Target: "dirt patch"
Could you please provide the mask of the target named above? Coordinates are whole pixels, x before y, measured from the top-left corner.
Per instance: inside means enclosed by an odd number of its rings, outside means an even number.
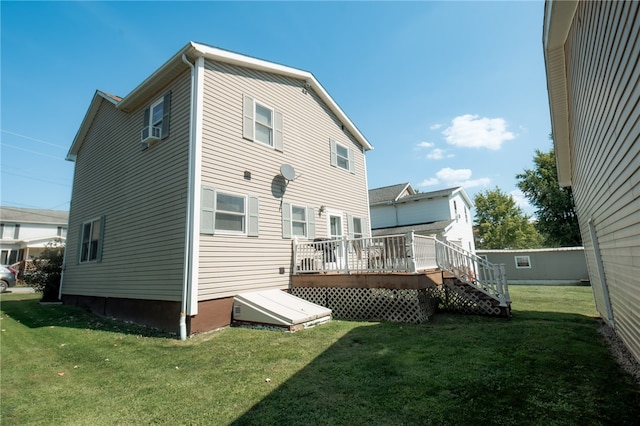
[[[605,338],[616,362],[624,371],[632,375],[637,385],[640,386],[640,364],[634,357],[613,329],[603,322],[601,322],[601,326],[599,327],[599,331]]]

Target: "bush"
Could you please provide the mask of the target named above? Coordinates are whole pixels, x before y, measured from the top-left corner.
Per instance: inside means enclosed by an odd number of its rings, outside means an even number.
[[[42,301],[50,302],[51,301],[58,301],[58,299],[64,256],[65,244],[59,240],[47,245],[41,256],[33,260],[31,267],[24,271],[24,282],[33,287],[35,291],[43,293]]]

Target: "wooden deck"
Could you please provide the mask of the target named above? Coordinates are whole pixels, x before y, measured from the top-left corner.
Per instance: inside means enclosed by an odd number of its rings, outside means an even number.
[[[325,287],[344,288],[363,288],[410,289],[422,289],[433,288],[443,284],[443,278],[442,271],[436,269],[430,270],[420,271],[416,273],[362,273],[345,275],[341,273],[330,273],[300,274],[292,276],[291,287],[300,287],[321,288]]]

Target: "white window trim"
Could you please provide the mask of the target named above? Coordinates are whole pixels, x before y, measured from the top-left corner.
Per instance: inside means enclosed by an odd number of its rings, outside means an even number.
[[[162,122],[165,114],[164,107],[164,95],[150,105],[149,112],[149,122],[151,127],[162,127]],[[154,108],[162,103],[162,114],[160,120],[154,122],[153,119],[153,114]],[[158,126],[158,123],[160,123],[160,126]]]
[[[330,163],[332,166],[350,173],[355,174],[355,156],[353,148],[350,148],[346,145],[341,143],[334,139],[330,139],[330,156],[331,154]],[[347,153],[347,157],[341,156],[338,155],[338,147],[343,148]],[[339,157],[341,159],[346,159],[346,168],[341,166],[338,161]]]
[[[104,225],[103,217],[99,216],[89,220],[83,221],[81,224],[81,230],[78,263],[96,263],[101,261],[101,253],[103,242],[103,238],[104,233],[102,228]],[[83,252],[84,236],[84,229],[87,224],[92,224],[89,232],[90,238],[93,233],[93,223],[98,222],[100,227],[101,227],[99,235],[97,247],[96,248],[95,259],[90,259],[90,251],[87,255],[87,259],[85,260],[82,259]],[[91,244],[91,238],[89,241],[89,248]]]
[[[215,234],[218,235],[224,234],[229,235],[248,235],[248,204],[246,195],[241,195],[223,191],[216,191],[215,195],[216,199],[214,211],[214,221],[213,225]],[[243,217],[243,231],[237,231],[220,229],[216,228],[216,216],[218,212],[235,215]],[[230,212],[218,209],[217,197],[220,195],[225,195],[240,198],[242,198],[244,203],[243,208],[244,211],[242,215],[234,212]]]
[[[516,269],[530,269],[531,267],[531,263],[530,256],[526,255],[521,255],[519,256],[514,256],[514,260]],[[526,258],[527,262],[527,266],[520,266],[518,260],[519,259],[523,259]]]
[[[309,209],[305,206],[293,204],[290,204],[291,231],[292,238],[298,237],[299,238],[308,238],[309,232]],[[293,211],[294,208],[296,208],[304,210],[304,235],[296,235],[294,232],[294,222],[298,223],[302,223],[302,221],[294,220]]]
[[[275,109],[274,109],[262,102],[260,102],[253,98],[253,123],[254,141],[261,144],[269,147],[275,150],[275,140],[274,142],[275,134]],[[270,111],[271,115],[271,126],[269,127],[270,131],[270,143],[266,143],[262,141],[258,140],[256,130],[258,125],[268,127],[257,120],[257,109],[258,105]]]

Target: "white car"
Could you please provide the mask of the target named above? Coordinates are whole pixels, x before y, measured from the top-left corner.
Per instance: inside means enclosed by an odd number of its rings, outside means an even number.
[[[17,271],[7,265],[0,265],[0,293],[4,292],[10,287],[14,287],[16,284],[16,277]]]

